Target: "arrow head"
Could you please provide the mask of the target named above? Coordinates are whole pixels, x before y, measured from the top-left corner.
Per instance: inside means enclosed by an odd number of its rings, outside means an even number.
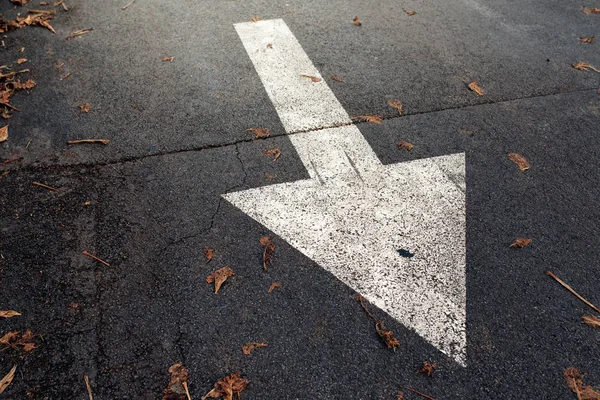
[[[381,166],[357,176],[355,180],[331,181],[325,184],[315,179],[273,185],[226,194],[224,198],[286,241],[395,319],[414,330],[433,345],[462,365],[466,366],[465,191],[464,153]]]

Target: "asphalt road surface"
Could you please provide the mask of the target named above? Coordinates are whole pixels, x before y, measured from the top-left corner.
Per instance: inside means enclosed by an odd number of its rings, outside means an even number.
[[[584,8],[600,7],[600,2],[453,0],[443,1],[230,1],[136,0],[85,1],[69,0],[67,9],[33,0],[22,8],[3,0],[0,10],[5,21],[25,15],[28,9],[57,10],[50,22],[57,34],[37,25],[2,33],[0,60],[4,73],[27,68],[37,87],[14,94],[10,103],[20,110],[0,125],[9,124],[9,137],[0,146],[0,310],[16,310],[22,315],[0,320],[0,333],[32,331],[34,350],[12,343],[0,346],[0,377],[17,364],[16,374],[0,399],[89,399],[83,376],[88,376],[94,399],[161,399],[170,379],[169,366],[181,361],[188,370],[190,398],[201,399],[218,379],[237,371],[251,383],[241,394],[243,399],[398,399],[423,399],[410,388],[436,399],[576,399],[562,373],[571,366],[585,374],[584,383],[600,389],[599,330],[582,323],[582,316],[599,314],[544,273],[550,270],[590,302],[599,306],[600,209],[600,72],[572,68],[581,60],[600,70],[600,42],[584,43],[578,38],[600,36],[600,14],[584,13]],[[371,312],[401,343],[395,350],[388,348],[355,296],[363,295]],[[216,295],[205,277],[226,265],[234,271]],[[263,236],[270,236],[275,246],[271,265],[264,265]],[[531,165],[524,173],[506,155],[519,152]],[[438,366],[431,377],[416,373],[426,360]],[[245,356],[241,347],[251,341],[268,344]],[[109,144],[66,144],[77,139],[107,139]],[[351,118],[363,114],[383,117],[381,124]],[[526,248],[510,248],[516,238],[532,239]],[[67,41],[70,32],[93,27],[92,31]],[[402,115],[387,103],[394,98],[403,103]],[[252,128],[268,129],[269,135],[255,139]],[[474,80],[485,91],[481,96],[467,87]],[[415,146],[410,150],[397,147],[401,141]],[[86,250],[109,265],[81,254]],[[263,153],[278,148],[278,159]],[[215,249],[208,263],[204,250]],[[282,287],[267,291],[275,281]]]

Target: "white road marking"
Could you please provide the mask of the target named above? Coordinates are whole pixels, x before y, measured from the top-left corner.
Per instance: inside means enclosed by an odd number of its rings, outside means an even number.
[[[462,365],[466,365],[465,196],[464,153],[383,166],[356,126],[350,125],[350,118],[324,81],[315,83],[300,74],[321,76],[282,19],[234,25],[288,133],[318,129],[289,136],[312,179],[268,186],[226,194],[224,198],[275,233],[397,320],[414,330],[432,344]],[[412,258],[403,257],[398,252],[401,248],[415,254]]]

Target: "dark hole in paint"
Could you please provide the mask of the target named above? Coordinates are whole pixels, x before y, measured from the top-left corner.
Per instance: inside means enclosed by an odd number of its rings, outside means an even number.
[[[414,255],[415,254],[410,252],[410,251],[403,249],[396,250],[400,256],[408,258],[412,258]]]

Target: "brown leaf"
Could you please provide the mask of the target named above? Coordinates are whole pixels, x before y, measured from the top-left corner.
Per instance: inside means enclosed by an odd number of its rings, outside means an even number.
[[[0,317],[5,318],[10,318],[16,316],[20,316],[21,314],[21,313],[11,310],[8,310],[4,311],[0,311]]]
[[[468,84],[468,88],[476,93],[481,96],[482,94],[483,96],[484,92],[482,88],[478,85],[477,81],[473,81]]]
[[[344,82],[344,80],[342,78],[335,75],[333,75],[332,74],[331,79],[338,82]]]
[[[360,21],[358,16],[355,16],[353,19],[353,23],[357,26],[361,26],[362,24],[362,22]]]
[[[403,106],[400,100],[394,99],[389,99],[387,102],[388,106],[389,106],[396,109],[399,113],[401,116],[403,113]]]
[[[508,153],[508,158],[516,164],[522,172],[526,171],[530,168],[530,164],[529,163],[521,154],[515,153]]]
[[[257,22],[262,20],[262,17],[254,16],[248,21],[251,22]]]
[[[412,144],[405,141],[402,141],[398,143],[397,146],[399,149],[404,149],[409,151],[413,149],[415,147]]]
[[[321,78],[317,78],[319,77],[303,74],[299,75],[302,77],[309,78],[313,81],[311,82],[320,82],[321,80]]]
[[[580,371],[573,367],[565,368],[564,374],[567,384],[571,391],[577,394],[578,400],[600,400],[600,392],[595,391],[591,386],[583,386],[583,379],[584,375]]]
[[[264,128],[250,128],[245,130],[248,131],[252,132],[255,136],[254,140],[256,140],[262,138],[269,137],[270,135],[270,133],[268,129]]]
[[[384,119],[380,116],[376,115],[360,115],[352,118],[352,120],[366,121],[367,122],[377,124],[381,124],[383,120]]]
[[[227,376],[218,380],[215,384],[213,389],[201,399],[204,400],[207,398],[216,398],[223,397],[223,400],[232,400],[235,393],[239,399],[241,391],[245,390],[249,383],[248,379],[241,378],[241,374],[239,372]]]
[[[248,355],[250,355],[253,350],[257,348],[267,347],[267,345],[266,343],[262,343],[250,342],[242,347],[243,354]]]
[[[0,394],[2,394],[10,384],[12,381],[14,377],[15,372],[17,368],[17,365],[14,365],[11,369],[0,381]]]
[[[11,82],[11,85],[14,90],[29,90],[36,86],[36,82],[31,79],[26,80],[28,81],[22,82],[19,80]]]
[[[214,249],[210,248],[204,250],[204,254],[207,259],[207,262],[209,262],[213,259],[214,255]]]
[[[20,345],[24,351],[28,352],[36,348],[35,344],[32,342],[35,336],[30,330],[26,330],[19,339],[19,331],[14,331],[6,333],[0,340],[0,344],[6,345],[16,349]]]
[[[19,333],[19,331],[12,331],[7,333],[2,337],[0,339],[0,344],[8,345],[8,344],[16,338],[18,337]]]
[[[214,282],[215,286],[215,294],[217,294],[222,284],[230,277],[235,275],[231,268],[227,266],[224,267],[214,272],[206,278],[206,282],[210,284]]]
[[[276,161],[280,156],[281,155],[281,151],[277,148],[272,148],[274,149],[267,149],[263,152],[265,156],[274,157],[273,161]]]
[[[583,71],[586,70],[592,70],[596,72],[600,73],[600,70],[588,63],[581,61],[576,64],[572,65],[575,69]]]
[[[172,63],[174,59],[174,56],[170,56],[162,58],[162,61],[165,62],[170,62]]]
[[[588,325],[597,329],[600,329],[600,318],[597,317],[593,315],[588,315],[590,316],[583,316],[582,319],[584,323]]]
[[[78,106],[81,112],[84,113],[89,113],[89,112],[91,109],[91,104],[87,103],[86,104],[80,105]]]
[[[411,16],[416,14],[417,12],[415,10],[411,10],[403,9],[403,10],[407,15]]]
[[[593,8],[584,7],[582,11],[583,13],[588,14],[600,14],[600,8],[595,7]]]
[[[266,272],[268,266],[272,266],[274,252],[276,247],[269,236],[265,236],[260,238],[259,243],[264,247],[263,260],[263,268]]]
[[[417,374],[421,374],[422,373],[428,376],[430,378],[437,367],[437,363],[430,363],[426,361],[423,363],[423,367],[416,372]]]
[[[0,128],[0,142],[4,142],[4,141],[8,140],[8,126],[10,125],[3,126],[5,127]]]
[[[523,238],[518,238],[509,246],[512,248],[522,248],[526,247],[530,244],[532,240],[531,239]]]
[[[167,371],[171,374],[171,378],[167,388],[163,390],[163,399],[183,399],[190,398],[188,389],[187,385],[188,373],[186,368],[180,363],[176,363],[171,366]]]
[[[590,36],[592,37],[580,37],[579,40],[580,41],[584,43],[593,44],[595,40],[595,36]]]
[[[276,175],[275,174],[265,173],[265,178],[271,180],[269,179],[274,179]]]
[[[26,58],[20,58],[17,60],[17,64],[19,65],[24,63],[28,61]]]
[[[385,342],[388,348],[397,349],[395,348],[400,347],[400,343],[398,339],[394,335],[393,331],[386,330],[382,320],[376,323],[376,330],[379,335]]]
[[[276,289],[277,288],[281,288],[282,286],[280,282],[273,282],[270,286],[268,290],[268,293],[270,293]]]

